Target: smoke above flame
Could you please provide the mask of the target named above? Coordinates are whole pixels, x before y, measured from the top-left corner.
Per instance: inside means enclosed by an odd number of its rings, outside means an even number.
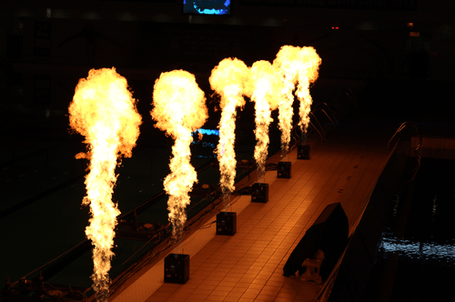
[[[153,96],[153,107],[151,114],[152,118],[156,121],[156,127],[165,132],[175,140],[174,146],[172,148],[172,157],[169,165],[171,172],[164,180],[164,186],[165,190],[169,196],[168,200],[169,220],[173,227],[172,234],[175,240],[181,237],[184,225],[187,219],[185,209],[190,202],[189,192],[191,191],[194,183],[197,182],[197,175],[194,168],[190,163],[191,152],[190,145],[193,140],[191,133],[202,126],[208,117],[208,111],[205,102],[204,92],[198,87],[194,75],[186,71],[180,70],[161,73],[160,77],[155,81]]]
[[[265,164],[268,155],[269,137],[269,127],[273,119],[270,112],[278,108],[279,100],[282,96],[282,83],[279,78],[276,70],[270,62],[261,60],[254,63],[251,68],[251,76],[249,85],[250,89],[248,93],[255,104],[255,118],[256,128],[255,133],[257,142],[255,147],[254,154],[258,169],[258,179],[261,179],[265,173]]]
[[[309,122],[309,114],[311,110],[312,99],[309,91],[309,87],[318,77],[318,71],[321,60],[313,47],[301,47],[285,45],[279,49],[273,64],[278,71],[279,69],[280,78],[283,84],[283,97],[279,103],[279,126],[282,133],[281,139],[282,150],[285,156],[288,152],[290,140],[290,135],[292,127],[293,109],[294,96],[293,91],[297,85],[297,97],[300,101],[299,112],[299,125],[302,133],[306,133]]]
[[[97,70],[90,70],[87,78],[80,79],[75,89],[75,93],[69,108],[70,127],[85,137],[88,153],[79,153],[75,158],[85,158],[90,160],[89,169],[90,171],[85,180],[87,195],[83,200],[83,205],[90,205],[91,217],[85,231],[87,238],[92,241],[93,251],[94,272],[91,277],[94,282],[93,286],[99,301],[107,301],[110,279],[108,273],[111,267],[110,260],[114,254],[111,250],[113,246],[115,233],[114,229],[117,223],[116,218],[120,213],[116,205],[112,201],[113,188],[116,182],[115,169],[122,156],[131,157],[133,148],[139,135],[139,127],[141,123],[141,117],[137,111],[136,104],[128,87],[126,79],[118,74],[114,68],[110,69],[105,68]]]
[[[228,58],[221,61],[212,71],[209,80],[212,89],[221,96],[220,107],[222,110],[219,125],[220,132],[218,145],[216,151],[220,169],[220,183],[223,196],[225,201],[235,189],[234,183],[236,174],[236,159],[234,150],[237,107],[241,108],[245,105],[245,101],[243,97],[250,76],[249,69],[244,62],[236,58]]]

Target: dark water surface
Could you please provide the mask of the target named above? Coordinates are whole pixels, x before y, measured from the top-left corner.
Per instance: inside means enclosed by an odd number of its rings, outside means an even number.
[[[395,205],[379,247],[377,261],[373,268],[371,277],[366,290],[368,301],[449,301],[448,297],[455,296],[455,201],[455,161],[451,160],[431,159],[424,158],[414,183],[406,185],[396,197]]]

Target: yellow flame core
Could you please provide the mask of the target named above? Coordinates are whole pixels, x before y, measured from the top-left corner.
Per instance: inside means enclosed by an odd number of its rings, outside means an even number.
[[[235,121],[237,113],[236,108],[245,106],[245,102],[243,95],[245,92],[245,86],[249,79],[249,69],[244,62],[236,58],[228,58],[221,61],[212,71],[209,81],[212,89],[218,93],[221,97],[220,106],[222,110],[219,126],[220,131],[219,142],[216,151],[220,167],[220,182],[222,191],[224,198],[235,190],[236,160],[234,148],[235,138]]]
[[[108,273],[111,267],[110,260],[114,254],[111,250],[114,243],[116,217],[121,213],[112,201],[113,190],[116,180],[115,169],[121,156],[131,157],[133,148],[139,135],[139,127],[141,123],[141,118],[136,108],[136,102],[133,98],[125,78],[116,73],[115,68],[106,69],[90,70],[87,79],[81,79],[76,87],[74,96],[69,108],[70,127],[86,137],[84,142],[88,144],[88,153],[77,154],[76,158],[86,158],[90,160],[89,167],[90,171],[85,180],[87,195],[83,201],[83,205],[90,205],[91,216],[90,223],[85,232],[88,239],[92,240],[93,250],[94,272],[92,276],[93,286],[101,301],[107,300],[110,279]]]
[[[283,96],[280,100],[278,105],[279,109],[278,119],[281,132],[281,148],[285,156],[288,153],[291,136],[294,98],[293,91],[297,82],[299,69],[301,67],[301,63],[299,60],[299,47],[286,45],[281,47],[272,65],[278,70],[280,79],[282,83],[282,90]]]
[[[198,87],[194,75],[186,71],[180,70],[174,70],[174,71],[162,73],[155,83],[153,95],[153,108],[151,112],[152,118],[157,122],[155,126],[174,138],[175,142],[172,151],[173,156],[170,162],[170,167],[171,173],[164,179],[164,186],[165,190],[169,196],[168,200],[169,220],[173,227],[172,233],[174,238],[177,239],[181,236],[186,219],[185,207],[190,203],[189,193],[192,189],[194,183],[197,182],[197,175],[194,168],[190,163],[191,152],[190,145],[193,140],[191,133],[195,130],[203,125],[208,117],[208,112],[205,102],[204,92]]]
[[[297,97],[300,101],[299,112],[300,119],[299,121],[299,125],[302,133],[306,133],[310,121],[309,114],[311,110],[312,100],[309,89],[311,84],[317,80],[319,67],[322,61],[316,51],[313,47],[302,47],[300,51],[301,61],[304,63],[301,71],[299,74],[298,85],[296,93]]]
[[[256,128],[255,133],[257,142],[254,151],[254,155],[258,168],[259,178],[263,177],[265,172],[265,164],[268,155],[269,137],[269,126],[273,119],[271,116],[271,111],[277,109],[280,97],[282,94],[282,87],[275,68],[267,61],[256,61],[251,68],[251,92],[251,100],[255,102],[255,118]]]
[[[279,108],[279,126],[282,133],[281,139],[283,152],[287,153],[289,146],[293,112],[292,105],[294,100],[293,91],[297,84],[296,95],[300,102],[299,109],[299,125],[302,133],[306,133],[309,122],[309,114],[311,110],[312,99],[309,90],[310,84],[315,82],[318,77],[318,70],[321,63],[321,59],[318,55],[313,47],[299,47],[287,45],[281,47],[273,63],[276,68],[280,70],[280,74],[283,85],[283,91],[284,97],[280,103]]]

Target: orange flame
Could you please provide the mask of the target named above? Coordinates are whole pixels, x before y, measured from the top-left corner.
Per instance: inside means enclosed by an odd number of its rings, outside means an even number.
[[[279,127],[281,131],[281,147],[284,158],[288,154],[291,135],[293,112],[293,107],[294,100],[293,91],[297,82],[299,69],[301,68],[301,63],[299,60],[299,47],[286,45],[281,47],[272,65],[278,70],[283,86],[283,96],[279,102],[279,112],[278,117],[279,123]]]
[[[139,135],[139,127],[141,123],[141,118],[136,109],[136,102],[133,98],[125,78],[116,73],[115,68],[106,69],[90,70],[87,79],[80,79],[76,87],[74,96],[69,108],[70,127],[85,136],[89,152],[77,154],[75,158],[86,158],[90,160],[89,173],[86,178],[87,196],[84,197],[83,204],[90,205],[91,213],[90,224],[85,231],[87,238],[91,240],[93,245],[94,272],[91,277],[94,282],[93,286],[100,301],[106,301],[110,282],[108,273],[111,267],[110,260],[114,254],[111,250],[114,242],[116,219],[120,212],[112,200],[113,189],[116,181],[115,169],[121,156],[131,157],[133,148]]]
[[[256,128],[255,133],[257,142],[255,147],[254,156],[258,167],[259,179],[263,177],[265,173],[265,164],[268,155],[269,137],[268,133],[270,123],[274,120],[271,116],[271,111],[277,109],[280,97],[282,96],[282,86],[276,70],[268,61],[256,61],[251,68],[251,82],[250,86],[251,100],[255,102],[255,115]]]
[[[307,130],[310,121],[309,114],[311,110],[312,98],[309,91],[310,85],[316,81],[318,77],[318,71],[322,60],[321,59],[313,47],[302,47],[300,53],[302,62],[304,62],[303,68],[299,75],[298,87],[296,92],[297,98],[300,100],[299,113],[300,118],[299,125],[302,133],[305,134]]]
[[[222,110],[221,117],[219,124],[220,134],[219,142],[216,150],[220,168],[220,182],[224,201],[235,189],[234,183],[236,174],[236,161],[234,148],[235,138],[235,120],[237,112],[235,108],[244,106],[245,102],[243,95],[245,92],[245,86],[249,79],[249,69],[244,62],[236,58],[226,58],[219,63],[212,71],[209,81],[212,89],[216,91],[221,97],[220,106]]]
[[[174,71],[162,73],[155,83],[153,95],[153,103],[154,107],[151,112],[152,118],[157,122],[155,126],[174,138],[175,142],[172,151],[173,157],[170,162],[170,167],[171,173],[164,179],[164,187],[169,197],[168,201],[169,219],[172,224],[173,228],[172,232],[174,239],[180,238],[187,218],[185,211],[186,206],[190,203],[189,193],[192,189],[194,183],[197,182],[197,175],[194,168],[190,163],[190,158],[191,154],[190,145],[193,140],[191,133],[204,124],[208,116],[208,112],[205,102],[204,92],[198,87],[194,75],[186,71],[180,70],[174,70]]]
[[[285,97],[281,99],[279,106],[279,127],[282,132],[281,139],[283,153],[287,154],[289,148],[293,111],[292,105],[294,101],[293,90],[297,84],[297,96],[300,102],[299,111],[300,118],[299,123],[302,133],[306,133],[309,122],[309,114],[311,110],[312,99],[309,90],[309,85],[318,79],[318,70],[321,60],[317,54],[313,47],[299,47],[286,45],[281,47],[273,63],[276,68],[280,70],[281,79],[283,83],[283,93]]]

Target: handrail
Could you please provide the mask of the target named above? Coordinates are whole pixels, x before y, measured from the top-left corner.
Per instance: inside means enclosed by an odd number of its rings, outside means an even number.
[[[414,179],[420,167],[421,163],[421,156],[419,151],[422,145],[422,137],[415,123],[408,121],[406,121],[401,124],[396,131],[389,141],[387,145],[387,152],[390,152],[390,145],[401,131],[407,127],[412,127],[416,132],[419,139],[419,143],[417,145],[415,149],[415,157],[417,161],[417,164],[411,172],[412,176],[410,180],[405,183],[407,183],[412,182]],[[400,140],[398,138],[397,141],[394,145],[394,149],[397,146]]]
[[[313,112],[310,112],[309,115],[313,116],[319,126],[321,131],[320,132],[311,121],[311,119],[310,118],[310,123],[316,131],[320,134],[321,138],[321,142],[324,142],[325,138],[326,140],[326,135],[316,116],[315,116]]]
[[[351,99],[355,104],[357,109],[359,103],[356,96],[355,95],[351,88],[348,88],[349,94],[351,95],[349,95]]]
[[[357,110],[358,106],[358,103],[351,89],[348,89],[348,92],[345,91],[344,94],[346,94],[350,100],[351,100],[354,105],[354,106]],[[340,110],[341,110],[341,107],[338,100],[339,100],[339,96],[343,94],[343,92],[339,92],[335,98],[333,102],[335,107]]]
[[[416,152],[415,155],[416,161],[417,159],[417,164],[413,170],[410,172],[414,174],[413,175],[410,180],[405,183],[409,183],[413,181],[421,165],[421,156],[419,152]]]
[[[364,85],[364,86],[368,86],[367,80],[370,79],[376,80],[376,76],[375,72],[370,72],[369,74],[362,79],[362,81]]]
[[[422,142],[422,137],[415,123],[408,121],[404,122],[398,127],[398,128],[389,141],[387,145],[387,152],[391,151],[390,150],[390,145],[395,137],[404,129],[408,126],[409,126],[413,127],[415,131],[416,131],[419,138],[419,143],[416,148],[415,151],[417,151],[421,148]]]
[[[323,112],[328,119],[329,119],[333,126],[335,132],[336,128],[336,124],[333,119],[329,116],[325,110],[321,108],[316,108],[312,111],[316,112],[318,110]]]
[[[315,109],[319,109],[323,111],[324,113],[330,120],[333,124],[334,126],[334,130],[336,130],[336,126],[339,124],[336,122],[336,118],[332,110],[329,105],[325,102],[320,102],[322,103],[318,103],[315,107]],[[322,107],[322,105],[326,105],[325,106],[330,114],[330,115],[323,109],[317,107]]]

